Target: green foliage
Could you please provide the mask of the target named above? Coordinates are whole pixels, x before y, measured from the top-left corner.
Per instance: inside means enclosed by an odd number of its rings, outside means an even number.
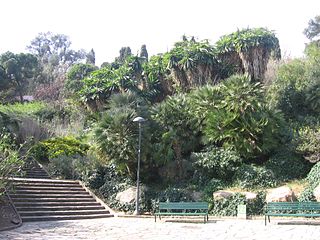
[[[77,155],[84,156],[89,148],[89,145],[88,145],[73,137],[69,136],[67,137],[59,137],[53,138],[40,142],[35,145],[30,149],[30,153],[36,160],[41,162],[50,161],[50,160],[58,157],[63,155],[68,156]]]
[[[320,35],[320,14],[313,19],[312,19],[308,22],[308,26],[309,27],[305,28],[304,33],[308,39],[312,40],[318,36]]]
[[[266,126],[268,126],[270,118],[266,113],[267,109],[263,99],[263,89],[259,83],[251,83],[248,77],[244,76],[236,75],[221,83],[220,89],[222,97],[211,112],[209,112],[206,118],[206,125],[204,130],[205,136],[207,142],[217,144],[226,147],[234,147],[237,152],[242,156],[248,157],[256,155],[263,151],[267,151],[270,149],[262,149],[261,137]]]
[[[309,184],[312,189],[316,188],[320,183],[320,162],[317,163],[313,166],[306,179],[307,180]]]
[[[79,63],[72,66],[67,73],[66,77],[67,77],[65,84],[65,88],[72,93],[76,93],[77,92],[82,88],[83,84],[83,83],[81,80],[88,76],[90,73],[98,69],[97,68],[95,65]]]
[[[286,148],[281,148],[270,157],[266,164],[266,168],[271,170],[277,180],[284,181],[292,179],[301,178],[306,176],[310,168],[309,167],[307,163],[301,156],[302,155],[296,154],[293,150]]]
[[[318,93],[320,78],[320,47],[317,43],[312,43],[306,47],[307,55],[307,59],[296,59],[280,66],[276,78],[268,89],[268,96],[272,105],[280,109],[284,113],[286,118],[295,121],[302,122],[305,116],[319,116],[320,97]]]
[[[160,136],[155,145],[155,152],[154,156],[157,162],[166,163],[172,161],[176,161],[177,173],[177,178],[183,178],[184,167],[182,162],[183,158],[199,147],[199,130],[196,119],[190,114],[190,109],[185,95],[177,95],[172,97],[169,97],[163,102],[154,106],[151,111],[152,113],[152,118],[160,127]]]
[[[12,135],[10,136],[12,137],[16,137],[18,134],[19,129],[19,125],[17,119],[14,118],[5,113],[0,110],[0,133],[4,133]]]
[[[126,108],[118,108],[104,114],[100,122],[96,128],[94,133],[96,142],[98,147],[98,151],[107,158],[108,162],[112,163],[116,166],[118,171],[123,173],[127,173],[132,176],[136,165],[135,163],[136,159],[136,151],[135,147],[136,141],[136,135],[135,135],[137,127],[133,121],[135,114],[133,110]]]
[[[308,186],[308,188],[307,186],[299,196],[298,199],[299,202],[305,202],[316,201],[316,199],[313,193],[313,189],[314,190],[312,187]]]
[[[3,101],[12,100],[18,95],[21,102],[23,101],[23,94],[26,92],[30,79],[34,78],[38,67],[38,62],[36,57],[31,54],[19,53],[21,54],[15,54],[11,52],[7,52],[0,55],[0,69],[2,69],[0,75],[0,81],[2,86],[0,93],[0,97]]]
[[[23,116],[38,117],[38,113],[48,108],[48,106],[46,103],[38,101],[34,101],[36,102],[23,103],[5,104],[0,104],[0,111],[8,114],[20,117]]]
[[[24,165],[24,161],[20,157],[18,152],[15,146],[14,145],[10,135],[6,134],[0,134],[0,197],[3,192],[3,189],[7,187],[9,182],[8,178],[13,176],[11,175],[18,175],[22,173],[22,166]]]
[[[189,153],[196,148],[199,143],[198,140],[199,129],[196,123],[196,119],[190,114],[191,109],[190,108],[185,95],[176,95],[172,97],[169,97],[161,103],[153,106],[152,110],[152,118],[158,123],[159,123],[163,131],[162,139],[170,138],[172,142],[171,145],[179,145],[181,152],[175,152],[176,156],[174,157],[179,157],[178,155]]]
[[[242,160],[238,153],[231,149],[226,149],[213,147],[208,150],[209,151],[197,153],[192,153],[191,158],[194,162],[194,166],[196,170],[202,172],[200,173],[203,177],[212,178],[217,178],[225,180],[230,181],[232,176],[241,164]]]
[[[91,183],[96,183],[97,179],[103,179],[103,183],[99,189],[98,188],[99,195],[102,195],[107,204],[112,208],[115,209],[122,211],[133,211],[134,209],[134,204],[135,203],[126,205],[127,204],[121,204],[118,200],[117,202],[116,197],[117,193],[125,190],[130,187],[134,185],[134,183],[123,175],[118,173],[118,172],[115,166],[111,164],[101,169],[100,174],[97,174],[95,177],[96,180],[92,181],[94,179],[90,179]],[[101,184],[100,182],[99,185]]]
[[[84,156],[76,155],[58,155],[57,157],[50,159],[50,161],[48,165],[48,172],[49,172],[51,176],[57,176],[61,177],[65,179],[81,179],[81,180],[87,176],[91,168],[89,160]]]
[[[237,193],[230,197],[226,199],[213,200],[210,204],[210,214],[212,214],[216,216],[236,216],[237,214],[237,206],[245,204],[247,208],[247,214],[252,216],[253,215],[260,215],[264,213],[265,196],[265,192],[258,192],[257,197],[255,200],[247,200],[244,195],[240,194],[242,193]]]
[[[319,125],[317,125],[313,127],[308,126],[300,128],[298,132],[298,141],[297,150],[302,154],[303,154],[305,159],[313,163],[318,162],[320,161],[320,129]]]
[[[253,165],[243,164],[236,172],[234,176],[234,180],[236,185],[244,189],[250,189],[260,187],[264,188],[265,187],[274,187],[277,183],[274,175],[271,170],[268,169],[264,167],[255,166]]]
[[[221,180],[213,178],[206,182],[201,184],[201,186],[199,183],[199,187],[201,187],[206,186],[203,188],[203,192],[206,198],[208,199],[212,199],[213,193],[214,192],[220,190],[221,190],[225,187],[225,183]]]
[[[222,53],[235,52],[244,52],[248,51],[252,48],[256,47],[260,47],[270,51],[270,50],[275,51],[275,56],[280,57],[280,48],[278,39],[273,32],[268,30],[264,28],[255,28],[251,29],[247,28],[248,29],[239,30],[231,34],[223,36],[216,44],[217,51],[222,54]]]
[[[129,91],[134,93],[148,100],[151,100],[157,97],[161,90],[161,85],[159,79],[154,76],[155,73],[161,74],[161,66],[158,66],[159,62],[150,61],[150,65],[141,58],[130,56],[121,65],[116,68],[108,66],[92,72],[90,75],[82,80],[84,86],[77,92],[84,103],[90,104],[105,103],[113,93],[123,93]]]

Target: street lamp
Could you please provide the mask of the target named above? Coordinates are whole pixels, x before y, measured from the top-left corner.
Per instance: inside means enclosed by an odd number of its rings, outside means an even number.
[[[136,199],[136,205],[134,213],[134,215],[139,215],[139,191],[140,193],[139,185],[140,171],[140,167],[141,149],[141,141],[142,123],[146,121],[144,118],[140,117],[137,117],[133,119],[133,122],[138,122],[139,126],[139,132],[138,155],[138,159],[137,176],[137,182]]]

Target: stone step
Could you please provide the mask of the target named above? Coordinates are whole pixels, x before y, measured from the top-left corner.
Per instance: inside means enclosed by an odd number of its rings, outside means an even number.
[[[77,184],[64,184],[48,183],[37,183],[34,182],[30,183],[14,183],[14,186],[19,187],[30,187],[28,186],[33,187],[68,187],[72,188],[76,187],[78,188],[80,187],[81,189],[81,185]]]
[[[43,169],[39,168],[24,168],[21,170],[25,171],[30,172],[47,172]]]
[[[38,179],[20,178],[13,178],[14,184],[32,184],[36,183],[37,185],[40,184],[68,184],[79,185],[79,182],[74,180],[64,180],[46,179]]]
[[[88,210],[105,210],[105,208],[104,207],[100,205],[94,206],[76,206],[72,205],[64,206],[33,206],[35,205],[27,207],[26,206],[22,207],[20,206],[16,206],[16,208],[18,211],[19,212],[25,212],[29,211],[34,212],[38,212],[57,211],[69,211]]]
[[[23,222],[27,222],[42,221],[50,221],[69,220],[73,220],[88,219],[103,218],[114,217],[114,215],[110,214],[94,214],[90,215],[78,215],[60,216],[55,215],[49,216],[23,216],[22,219]]]
[[[19,202],[34,202],[35,200],[40,203],[40,202],[44,203],[49,202],[96,202],[96,200],[90,196],[78,198],[79,197],[73,197],[65,198],[67,197],[61,198],[45,198],[47,197],[39,198],[23,198],[17,197],[19,198],[12,197],[12,195],[10,195],[12,199],[15,204]]]
[[[24,176],[30,178],[35,179],[52,179],[47,175],[26,175]]]
[[[48,190],[30,189],[16,189],[12,191],[12,193],[17,194],[90,194],[84,189],[77,189],[73,190],[65,189],[52,189]]]
[[[53,206],[92,206],[101,206],[100,203],[99,203],[95,201],[86,201],[78,202],[74,201],[66,202],[68,201],[62,202],[53,202],[49,201],[41,202],[37,201],[35,202],[15,202],[14,206],[15,205],[17,207],[28,207]],[[50,200],[49,198],[48,200]]]
[[[27,170],[26,175],[47,175],[48,177],[48,174],[46,172],[42,171],[28,171]]]
[[[71,215],[83,215],[102,214],[110,214],[110,212],[109,211],[104,209],[105,210],[76,210],[58,211],[18,211],[22,218],[22,216],[44,216],[57,215],[55,216],[62,215],[68,216]]]
[[[14,190],[38,190],[42,191],[51,190],[61,190],[78,191],[85,191],[82,187],[78,186],[71,186],[67,187],[61,186],[30,186],[20,185],[15,187]]]
[[[38,194],[10,194],[10,197],[13,199],[21,198],[19,199],[26,198],[46,198],[86,198],[90,197],[89,193],[85,192],[87,193],[77,194],[46,194],[42,193]]]
[[[42,172],[38,171],[40,172],[36,171],[38,172],[33,172],[28,171],[24,173],[26,174],[24,175],[30,175],[28,176],[37,175],[44,175],[48,176],[49,175],[45,172]]]

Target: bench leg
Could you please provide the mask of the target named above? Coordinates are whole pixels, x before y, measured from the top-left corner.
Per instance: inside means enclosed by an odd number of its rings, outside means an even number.
[[[265,214],[265,227],[267,224],[267,216]]]
[[[270,216],[268,216],[268,220],[270,224]]]
[[[156,214],[155,216],[155,223],[156,221]]]

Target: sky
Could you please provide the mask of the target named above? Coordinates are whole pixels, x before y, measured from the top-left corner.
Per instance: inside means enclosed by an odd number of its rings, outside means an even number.
[[[96,54],[96,64],[99,65],[106,61],[111,62],[118,55],[121,47],[130,46],[133,54],[137,54],[142,44],[146,44],[149,56],[165,52],[171,49],[174,43],[181,40],[182,35],[193,36],[198,40],[209,39],[212,44],[222,36],[244,28],[264,27],[274,31],[279,40],[283,55],[287,57],[302,57],[305,45],[308,41],[302,32],[307,26],[309,20],[320,14],[320,0],[211,0],[0,0],[0,20],[1,24],[0,39],[0,54],[9,51],[16,53],[27,52],[26,47],[40,32],[50,32],[68,35],[72,43],[71,48],[89,51],[93,48]]]

